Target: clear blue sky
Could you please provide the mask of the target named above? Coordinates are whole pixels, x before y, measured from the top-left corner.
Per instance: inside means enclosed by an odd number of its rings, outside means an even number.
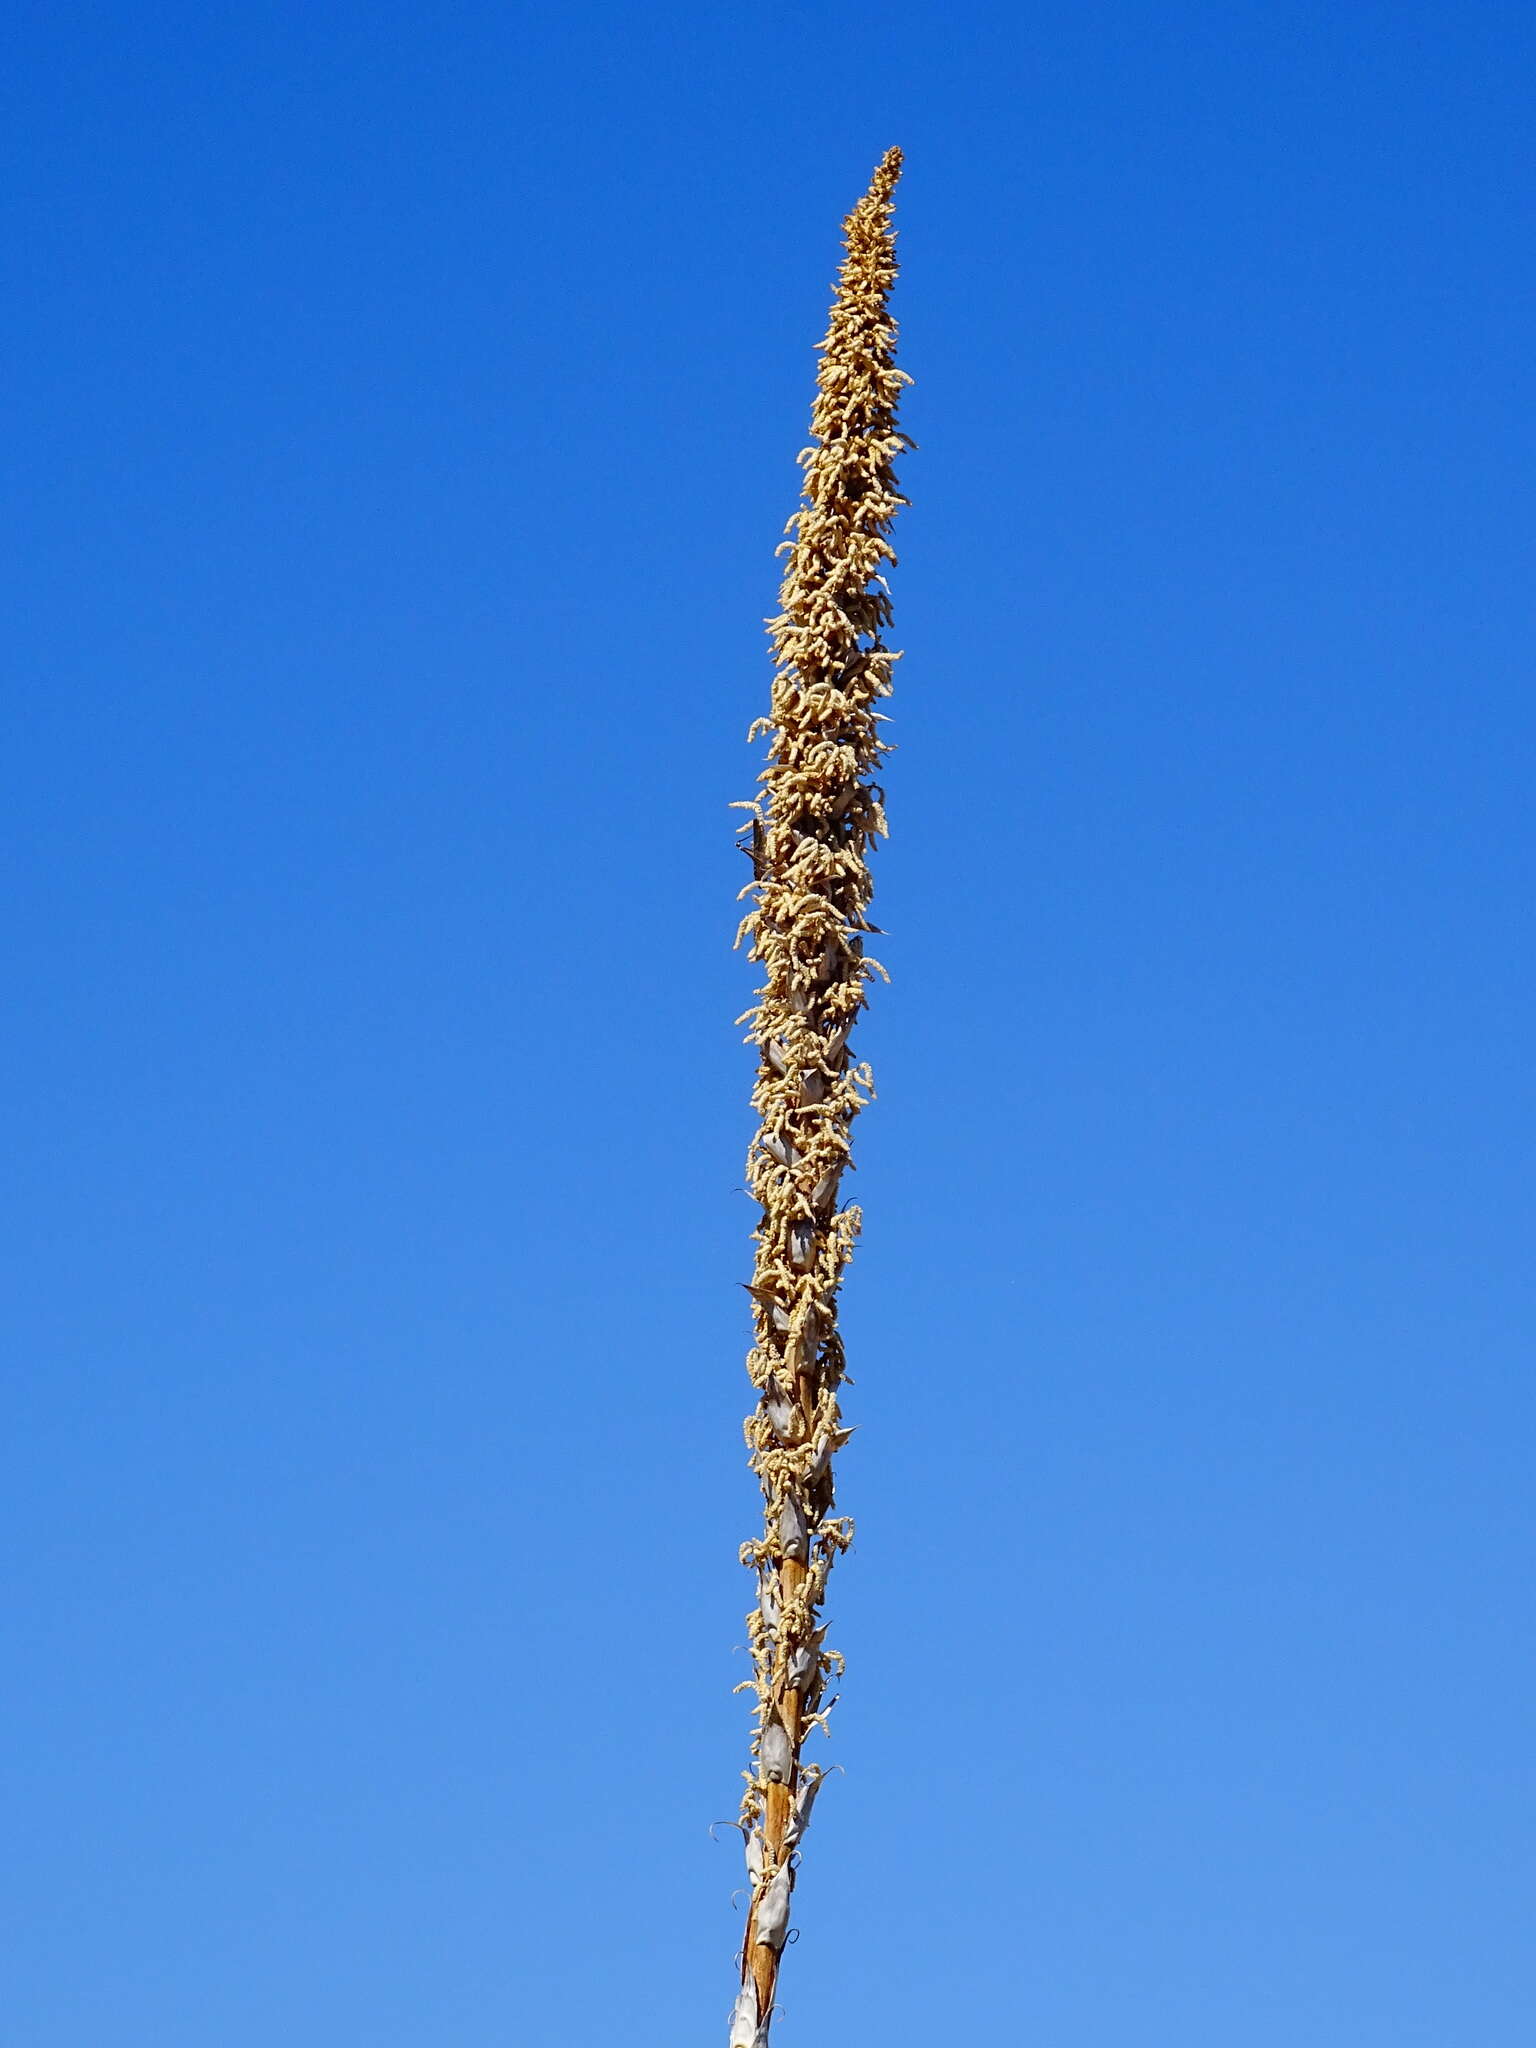
[[[863,1036],[883,1093],[859,1129],[866,1236],[845,1303],[856,1383],[844,1495],[861,1531],[832,1606],[850,1668],[786,1972],[783,2048],[989,2040],[1078,2048],[1526,2048],[1536,2004],[1532,1441],[1536,524],[1536,15],[1451,5],[74,6],[13,16],[4,82],[7,685],[3,1538],[10,1665],[1,1712],[8,2048],[661,2048],[724,2040],[739,1858],[705,1829],[735,1805],[751,1483],[742,1462],[748,969],[728,950],[744,868],[729,841],[767,675],[763,640],[842,215],[891,141],[906,146],[901,313],[915,437],[897,594],[904,662],[878,905],[894,980]]]

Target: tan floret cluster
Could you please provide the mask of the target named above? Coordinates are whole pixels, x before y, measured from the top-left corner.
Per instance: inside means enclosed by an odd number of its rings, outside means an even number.
[[[836,1323],[837,1293],[860,1226],[858,1207],[838,1204],[853,1120],[873,1091],[868,1069],[855,1063],[849,1038],[879,964],[866,953],[872,843],[883,834],[879,700],[889,695],[896,653],[882,644],[891,609],[884,572],[895,560],[887,535],[900,505],[893,460],[908,443],[895,424],[901,386],[887,301],[897,272],[891,216],[902,156],[890,150],[844,227],[845,251],[818,378],[801,509],[789,523],[780,614],[769,622],[776,666],[769,715],[752,728],[771,740],[760,795],[746,809],[753,907],[741,926],[764,981],[746,1019],[761,1060],[752,1100],[759,1122],[748,1158],[749,1186],[762,1208],[751,1289],[756,1337],[747,1365],[759,1397],[745,1432],[765,1501],[764,1533],[741,1553],[756,1574],[758,1599],[749,1620],[757,1725],[741,1816],[751,1894],[730,2048],[764,2048],[788,1923],[797,1852],[823,1772],[800,1761],[803,1739],[830,1711],[825,1689],[842,1662],[826,1645],[819,1615],[832,1561],[851,1542],[851,1523],[834,1515],[834,1459],[847,1438],[838,1403],[845,1361]]]

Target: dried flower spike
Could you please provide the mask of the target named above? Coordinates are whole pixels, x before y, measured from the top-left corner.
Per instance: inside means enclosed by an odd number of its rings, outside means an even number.
[[[764,978],[748,1020],[760,1060],[752,1102],[760,1122],[748,1154],[749,1187],[761,1206],[751,1295],[756,1331],[748,1369],[761,1398],[746,1431],[764,1498],[763,1537],[742,1552],[758,1573],[759,1603],[749,1621],[758,1730],[741,1818],[757,1848],[732,2043],[744,2038],[754,2017],[766,2045],[794,1883],[791,1851],[804,1832],[821,1773],[801,1765],[802,1738],[817,1723],[823,1672],[842,1662],[823,1648],[819,1612],[832,1557],[850,1541],[851,1525],[833,1516],[832,1454],[847,1438],[837,1406],[844,1359],[836,1324],[837,1293],[860,1223],[856,1207],[834,1208],[854,1120],[871,1092],[867,1069],[854,1064],[848,1042],[877,964],[863,952],[872,883],[867,857],[884,830],[879,700],[889,695],[896,653],[883,644],[891,606],[883,571],[896,560],[887,536],[899,506],[893,458],[908,443],[895,424],[901,386],[888,303],[897,270],[891,221],[902,154],[891,149],[844,225],[844,254],[820,366],[800,509],[790,522],[780,612],[769,624],[776,665],[768,719],[769,757],[745,830],[755,878],[742,930]]]

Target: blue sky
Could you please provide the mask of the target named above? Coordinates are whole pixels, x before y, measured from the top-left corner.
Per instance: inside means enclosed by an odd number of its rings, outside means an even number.
[[[735,1805],[751,1483],[742,1463],[748,970],[728,949],[744,869],[729,840],[767,677],[763,640],[842,215],[891,141],[906,147],[900,312],[914,436],[897,590],[902,664],[878,905],[893,979],[862,1036],[882,1093],[858,1131],[866,1234],[845,1301],[855,1384],[843,1499],[860,1526],[831,1610],[850,1670],[804,1872],[778,2041],[1124,2048],[1515,2048],[1529,2040],[1536,1852],[1531,1454],[1536,303],[1530,11],[1437,5],[74,6],[13,15],[3,90],[6,607],[4,1378],[6,2040],[21,2048],[660,2048],[725,2038],[739,1860],[705,1830]]]

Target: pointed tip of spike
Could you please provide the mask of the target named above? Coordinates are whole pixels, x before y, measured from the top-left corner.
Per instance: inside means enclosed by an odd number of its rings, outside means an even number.
[[[871,192],[887,197],[899,178],[904,162],[904,154],[901,148],[893,145],[884,155],[876,167],[871,180]]]
[[[898,145],[887,150],[874,169],[867,189],[844,223],[845,243],[851,237],[863,241],[871,235],[881,240],[889,240],[892,234],[890,222],[894,206],[894,195],[904,162],[903,152]]]

